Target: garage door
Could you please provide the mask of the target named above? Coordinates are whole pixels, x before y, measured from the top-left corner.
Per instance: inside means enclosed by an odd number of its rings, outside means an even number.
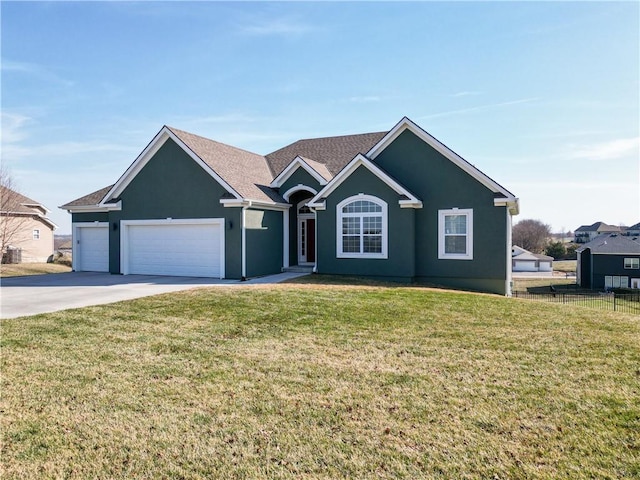
[[[109,272],[109,235],[108,224],[103,222],[84,225],[74,224],[74,239],[73,250],[74,270],[79,271]]]
[[[516,260],[513,269],[513,271],[525,272],[533,272],[537,271],[537,269],[534,261],[526,261],[522,260],[520,261]]]
[[[128,221],[122,222],[123,234],[122,256],[123,274],[136,274],[205,277],[224,278],[224,250],[223,229],[224,221],[219,219],[200,220]]]

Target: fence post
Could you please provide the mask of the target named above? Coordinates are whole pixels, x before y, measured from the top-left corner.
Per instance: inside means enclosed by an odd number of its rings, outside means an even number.
[[[613,305],[614,309],[613,307],[614,313],[616,310],[616,298],[617,296],[615,292],[613,294]]]

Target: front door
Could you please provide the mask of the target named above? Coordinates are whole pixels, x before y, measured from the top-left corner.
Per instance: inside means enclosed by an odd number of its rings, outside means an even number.
[[[298,217],[298,264],[307,264],[315,262],[315,218],[302,218]]]

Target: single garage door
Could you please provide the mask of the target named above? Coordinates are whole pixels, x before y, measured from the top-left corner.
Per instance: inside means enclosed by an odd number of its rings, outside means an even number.
[[[109,236],[108,223],[100,222],[101,223],[74,224],[74,239],[73,250],[74,270],[79,271],[109,272]]]
[[[224,278],[224,246],[223,231],[224,221],[220,219],[201,220],[126,221],[122,221],[123,235],[122,256],[123,274],[136,274]]]

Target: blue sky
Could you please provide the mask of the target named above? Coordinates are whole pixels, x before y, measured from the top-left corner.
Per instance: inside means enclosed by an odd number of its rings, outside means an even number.
[[[265,155],[300,138],[389,130],[405,115],[521,198],[521,213],[515,220],[534,218],[566,231],[597,221],[629,225],[640,221],[640,2],[425,2],[283,3],[261,2],[5,2],[1,3],[2,161],[10,169],[21,192],[49,206],[60,233],[70,233],[70,215],[56,207],[114,182],[165,124]]]

